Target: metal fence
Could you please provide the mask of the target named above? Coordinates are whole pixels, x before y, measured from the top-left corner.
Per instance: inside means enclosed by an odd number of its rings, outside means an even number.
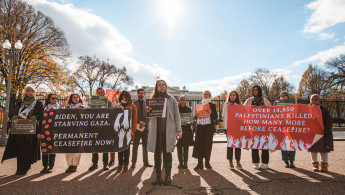
[[[345,100],[333,99],[321,99],[321,104],[329,110],[333,118],[333,121],[335,125],[342,126],[345,124]],[[217,100],[212,100],[212,101],[216,106],[217,111],[218,115],[218,122],[222,122],[223,121],[222,116],[223,108],[225,103],[225,99],[219,99]],[[187,106],[191,108],[193,113],[193,116],[196,112],[196,105],[201,102],[201,98],[200,100],[187,100]],[[0,99],[0,123],[1,131],[2,127],[4,106],[5,101],[4,99]],[[303,99],[298,99],[297,102],[299,104],[309,104],[309,100]],[[61,105],[65,105],[66,101],[66,99],[59,99],[58,102]],[[44,104],[45,99],[39,98],[37,99],[41,100]],[[87,102],[87,98],[84,97],[82,101]],[[246,100],[242,100],[243,104]]]

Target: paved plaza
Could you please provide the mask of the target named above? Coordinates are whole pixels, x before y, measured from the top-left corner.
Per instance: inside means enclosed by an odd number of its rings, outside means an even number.
[[[281,154],[279,150],[270,154],[269,170],[254,170],[251,161],[251,152],[247,150],[242,150],[242,163],[244,170],[229,170],[226,158],[226,143],[214,143],[211,158],[211,163],[213,170],[194,171],[193,168],[197,165],[197,160],[191,157],[192,147],[190,147],[190,152],[189,169],[177,169],[178,163],[176,149],[173,155],[172,183],[182,188],[178,188],[171,186],[161,186],[154,188],[150,183],[155,177],[155,173],[153,168],[143,167],[140,145],[137,167],[128,172],[116,173],[117,161],[109,171],[104,171],[100,169],[91,172],[87,171],[91,164],[91,154],[82,154],[81,163],[76,173],[68,174],[64,173],[67,165],[63,154],[58,153],[53,173],[47,174],[39,174],[42,167],[41,160],[32,166],[27,175],[23,176],[12,175],[16,172],[16,159],[6,160],[0,167],[0,194],[9,194],[145,194],[149,192],[151,194],[345,194],[345,141],[335,141],[335,151],[330,153],[329,160],[330,162],[329,173],[312,172],[310,154],[305,151],[296,153],[296,163],[297,168],[291,169],[284,167],[281,158]],[[153,164],[153,154],[149,153],[149,160]],[[4,147],[0,147],[0,155],[2,156],[4,151]],[[101,158],[98,165],[102,165]]]

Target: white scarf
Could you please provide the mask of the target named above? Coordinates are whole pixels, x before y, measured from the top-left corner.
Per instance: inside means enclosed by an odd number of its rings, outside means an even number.
[[[203,99],[201,102],[201,104],[209,104],[211,102],[211,98],[205,98],[207,99]]]
[[[24,107],[24,103],[22,103],[18,113],[19,113],[18,115],[20,119],[26,119],[29,112],[34,108],[37,101],[36,99],[33,103],[24,110],[23,111]]]
[[[61,108],[59,104],[58,103],[54,104],[50,104],[50,103],[43,109],[46,110],[47,110],[51,108],[52,107],[54,107],[56,109],[60,109]]]
[[[71,105],[69,106],[71,110],[72,109],[80,106],[83,104],[80,102],[76,104],[71,103],[73,104],[69,104]]]

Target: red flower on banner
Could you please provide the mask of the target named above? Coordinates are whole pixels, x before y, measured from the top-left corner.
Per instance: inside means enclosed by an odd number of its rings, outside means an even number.
[[[41,146],[44,147],[46,146],[46,143],[42,143]]]
[[[51,141],[51,138],[49,137],[47,137],[47,141]]]
[[[47,152],[47,149],[42,149],[42,152]]]
[[[48,124],[44,126],[46,129],[50,127],[49,126]]]
[[[53,115],[55,113],[51,112],[50,111],[50,115]]]
[[[50,132],[49,131],[45,131],[46,136],[47,135],[50,135]]]
[[[43,135],[41,135],[41,139],[45,139],[45,136]]]
[[[47,117],[47,113],[42,114],[45,116],[43,117]]]
[[[47,122],[44,120],[43,119],[42,124],[45,124]]]
[[[49,118],[48,123],[51,123],[52,121],[52,119],[50,119]]]
[[[52,149],[52,146],[50,145],[49,144],[48,149]]]

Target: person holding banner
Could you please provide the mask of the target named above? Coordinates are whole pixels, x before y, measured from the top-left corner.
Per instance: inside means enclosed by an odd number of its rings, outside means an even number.
[[[42,174],[47,173],[51,173],[55,163],[55,160],[56,154],[42,154],[42,157],[43,169],[40,173]],[[53,109],[61,109],[61,108],[57,101],[58,99],[56,94],[48,94],[47,98],[46,98],[44,106],[44,110],[49,111]],[[38,134],[39,140],[40,138],[40,134]],[[43,134],[42,132],[41,134]],[[49,165],[49,169],[48,167]]]
[[[271,106],[271,104],[267,99],[262,97],[262,90],[260,86],[256,85],[252,88],[253,97],[247,99],[244,105],[259,106],[265,107],[267,106]],[[262,162],[261,166],[259,166],[260,160],[259,154],[259,150],[257,149],[252,149],[252,161],[254,164],[254,169],[260,169],[258,168],[264,169],[268,168],[269,156],[269,150],[262,149],[262,153],[261,158]]]
[[[211,102],[211,92],[207,90],[203,92],[203,100],[201,101],[201,105],[207,105],[208,109],[207,111],[209,115],[207,119],[208,122],[209,120],[209,124],[201,124],[197,122],[197,126],[196,133],[195,142],[192,155],[193,157],[198,159],[198,163],[194,170],[203,170],[203,158],[205,158],[205,167],[208,169],[212,169],[212,166],[210,164],[210,159],[212,148],[213,141],[213,137],[215,130],[215,123],[218,116],[216,109],[216,105],[212,103]],[[196,116],[198,122],[198,118],[200,114],[197,112],[195,116]]]
[[[14,112],[13,115],[18,115],[18,119],[12,119],[15,120],[29,119],[32,117],[36,117],[36,132],[33,134],[12,134],[13,129],[11,129],[6,147],[3,155],[2,162],[8,159],[17,158],[17,170],[15,175],[25,175],[30,168],[32,164],[40,160],[40,148],[39,141],[37,137],[40,130],[43,114],[43,103],[39,100],[35,99],[35,89],[30,86],[26,86],[23,93],[24,93],[22,100],[18,102],[14,108]]]
[[[223,109],[223,127],[227,127],[228,126],[227,122],[228,118],[228,105],[235,104],[241,105],[242,104],[238,94],[236,91],[231,91],[228,95],[227,101]],[[229,167],[230,169],[234,169],[233,160],[233,152],[234,148],[230,146],[230,148],[228,145],[227,150],[227,158],[229,161]],[[242,165],[240,164],[241,154],[241,148],[235,148],[235,152],[236,166],[237,169],[242,169]]]
[[[92,171],[98,169],[98,160],[99,158],[98,153],[92,153],[92,165],[89,169],[89,171]],[[109,170],[108,165],[108,160],[109,158],[108,153],[103,153],[103,170]],[[97,88],[96,93],[97,96],[105,96],[105,92],[103,88]],[[111,101],[108,100],[108,108],[112,107],[112,105]]]
[[[76,172],[77,170],[77,166],[79,165],[81,156],[81,153],[66,153],[65,155],[68,166],[68,167],[65,172],[65,173]],[[79,94],[71,94],[68,99],[66,109],[76,109],[85,108],[84,104],[83,106],[83,101],[80,97]]]
[[[183,137],[179,139],[178,138],[177,147],[177,152],[179,163],[178,167],[179,169],[184,168],[184,169],[188,168],[188,158],[189,146],[190,146],[194,145],[193,134],[191,127],[193,119],[192,116],[192,110],[187,106],[186,105],[186,98],[185,96],[181,96],[180,98],[179,111],[182,119],[182,115],[185,114],[189,115],[189,121],[187,121],[183,124],[184,123],[181,124]]]
[[[176,99],[167,93],[167,83],[163,80],[157,80],[156,83],[155,88],[150,98],[166,98],[165,117],[154,117],[150,119],[149,127],[149,131],[148,142],[147,150],[154,153],[155,166],[156,174],[156,179],[152,183],[152,185],[161,185],[162,183],[165,185],[171,185],[171,179],[172,157],[172,153],[175,147],[176,139],[177,137],[182,138],[181,122],[178,105]],[[161,153],[163,153],[163,166],[165,169],[165,177],[164,182],[162,182],[161,175]]]
[[[295,164],[294,163],[296,151],[287,151],[281,150],[282,158],[282,159],[285,163],[285,167],[288,168],[295,168]],[[289,93],[285,91],[282,91],[280,94],[280,100],[285,100],[289,99]],[[290,165],[289,163],[290,160]]]
[[[329,111],[324,107],[320,105],[321,99],[319,95],[317,94],[313,94],[310,99],[310,105],[317,106],[319,106],[321,110],[322,117],[323,123],[323,130],[324,136],[308,149],[309,152],[311,152],[312,163],[313,167],[313,171],[319,171],[319,166],[321,163],[321,172],[327,172],[328,170],[328,154],[330,151],[334,151],[332,128],[333,121]],[[318,158],[318,154],[320,154],[321,160],[320,164]]]
[[[135,168],[136,163],[137,159],[137,154],[140,141],[140,138],[142,141],[142,146],[143,160],[144,166],[148,167],[152,167],[152,166],[148,161],[147,141],[148,137],[148,133],[149,129],[148,128],[149,118],[147,118],[146,105],[146,103],[144,99],[145,97],[145,93],[144,89],[141,88],[137,90],[137,94],[138,100],[133,102],[136,106],[138,114],[137,121],[137,129],[135,132],[135,139],[133,143],[132,156],[132,163],[131,168]]]
[[[122,91],[119,97],[119,104],[116,106],[122,108],[122,110],[125,108],[131,108],[131,118],[132,122],[131,127],[131,136],[132,140],[135,140],[135,132],[137,128],[137,109],[135,105],[132,102],[131,96],[129,92],[125,90],[123,91]],[[117,170],[117,172],[122,172],[120,171],[127,172],[128,170],[129,161],[130,151],[130,144],[129,144],[127,149],[118,153],[118,160],[119,164]]]

